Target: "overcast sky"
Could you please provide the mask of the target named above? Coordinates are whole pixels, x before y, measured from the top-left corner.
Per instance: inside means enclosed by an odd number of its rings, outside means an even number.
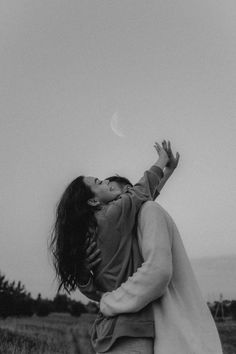
[[[123,174],[135,182],[156,159],[153,144],[155,140],[170,139],[175,151],[179,151],[181,158],[178,169],[162,192],[159,201],[173,217],[179,228],[188,253],[192,257],[232,254],[236,254],[236,220],[235,216],[236,194],[236,98],[236,0],[215,1],[211,0],[149,1],[82,0],[58,1],[0,0],[0,109],[1,125],[0,134],[1,178],[0,269],[11,279],[21,280],[35,297],[39,291],[44,296],[54,296],[56,287],[53,281],[53,273],[47,248],[47,242],[54,220],[55,206],[67,184],[79,174],[91,175],[103,178],[114,173]],[[117,121],[111,130],[112,116]]]

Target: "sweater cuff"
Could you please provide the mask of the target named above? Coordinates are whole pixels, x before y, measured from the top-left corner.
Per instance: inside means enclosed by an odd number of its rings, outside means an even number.
[[[155,165],[154,164],[151,168],[152,171],[157,174],[160,178],[161,180],[164,176],[163,170],[159,167]]]

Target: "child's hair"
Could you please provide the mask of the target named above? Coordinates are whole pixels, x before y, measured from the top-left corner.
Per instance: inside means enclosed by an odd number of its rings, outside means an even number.
[[[116,182],[121,185],[123,186],[128,185],[133,186],[131,182],[125,177],[119,176],[120,175],[116,175],[112,176],[105,179],[108,180],[111,182]]]
[[[75,290],[79,281],[79,275],[83,274],[84,268],[84,260],[86,256],[85,251],[85,245],[86,235],[97,226],[97,223],[94,214],[94,208],[90,206],[87,202],[90,198],[94,197],[94,195],[90,188],[84,183],[83,176],[79,176],[69,184],[62,196],[58,204],[56,212],[56,219],[53,231],[51,237],[50,249],[52,252],[54,265],[59,282],[58,293],[62,287],[68,292]]]

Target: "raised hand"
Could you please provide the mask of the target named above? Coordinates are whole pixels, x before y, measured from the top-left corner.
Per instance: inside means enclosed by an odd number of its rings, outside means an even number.
[[[179,158],[180,158],[180,154],[177,152],[175,157],[172,151],[171,144],[169,140],[168,143],[164,140],[162,143],[162,145],[163,149],[167,152],[169,159],[168,164],[167,162],[166,168],[172,171],[178,166]]]
[[[159,144],[160,143],[155,142],[154,147],[157,152],[160,159],[162,158],[166,159],[167,162],[169,159],[168,153],[164,147]]]

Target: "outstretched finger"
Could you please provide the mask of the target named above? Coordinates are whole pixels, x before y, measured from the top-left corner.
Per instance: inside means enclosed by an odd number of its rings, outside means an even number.
[[[179,161],[180,155],[177,151],[176,156],[176,166],[177,166]]]
[[[97,250],[93,252],[87,257],[87,261],[90,263],[96,259],[101,252],[100,249],[97,249]]]
[[[85,244],[85,248],[87,248],[91,242],[91,237],[89,233],[86,234]]]
[[[167,144],[166,140],[163,140],[162,145],[162,146],[167,152]]]
[[[96,247],[96,242],[92,242],[89,246],[89,247],[86,248],[86,255],[88,258],[91,254],[92,253],[93,253]]]
[[[154,146],[157,147],[161,148],[161,145],[157,142],[155,142]]]
[[[100,263],[102,259],[100,258],[98,258],[98,259],[88,264],[88,266],[89,270],[93,270],[93,268],[94,268]]]
[[[154,147],[158,153],[161,151],[161,146],[156,142],[155,141]]]
[[[172,149],[171,151],[171,144],[169,140],[167,144],[167,149],[168,153],[171,153]]]

